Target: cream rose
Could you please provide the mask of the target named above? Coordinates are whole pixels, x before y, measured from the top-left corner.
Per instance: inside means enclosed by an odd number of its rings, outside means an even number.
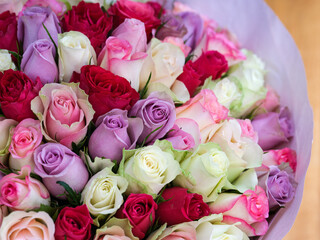
[[[82,193],[82,199],[83,203],[87,205],[89,211],[93,216],[113,214],[120,208],[123,202],[123,197],[122,195],[125,191],[127,189],[128,183],[126,179],[120,176],[113,173],[110,168],[106,168],[93,176],[86,185]]]
[[[0,52],[0,72],[2,72],[6,70],[11,69],[16,70],[16,67],[12,60],[11,55],[8,51],[8,50],[1,49]]]
[[[87,36],[82,33],[75,31],[66,32],[58,35],[58,43],[59,65],[59,77],[60,81],[69,82],[72,75],[74,71],[80,74],[81,67],[85,65],[90,65],[88,64],[96,65],[97,63],[96,54]]]
[[[0,138],[0,163],[4,165],[8,164],[7,163],[9,152],[8,150],[10,145],[12,136],[11,135],[10,133],[13,128],[18,124],[15,120],[10,119],[0,118],[0,133],[1,131]]]

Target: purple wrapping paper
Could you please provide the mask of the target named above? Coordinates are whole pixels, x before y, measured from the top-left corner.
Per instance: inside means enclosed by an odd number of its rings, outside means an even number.
[[[268,240],[275,240],[282,239],[288,232],[292,226],[296,217],[302,199],[305,175],[310,161],[311,150],[313,134],[313,113],[308,99],[304,66],[298,50],[291,36],[277,17],[263,0],[209,0],[179,0],[186,3],[195,10],[217,21],[220,26],[227,28],[237,36],[241,46],[253,51],[265,61],[268,70],[267,77],[267,81],[279,94],[281,98],[281,104],[289,107],[292,114],[295,127],[294,137],[289,146],[293,148],[297,151],[298,162],[296,176],[296,180],[298,184],[296,195],[293,201],[284,208],[280,210],[274,218],[266,235],[259,239]]]

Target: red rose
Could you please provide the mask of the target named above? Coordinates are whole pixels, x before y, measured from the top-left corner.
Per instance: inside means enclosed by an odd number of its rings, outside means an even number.
[[[158,206],[154,201],[151,195],[143,194],[130,194],[122,207],[118,211],[116,214],[116,217],[121,218],[127,218],[130,222],[133,227],[132,230],[133,235],[134,235],[140,239],[144,238],[147,231],[154,223],[155,219],[155,212]]]
[[[149,5],[154,9],[154,16],[157,18],[159,18],[166,13],[166,10],[162,7],[160,3],[153,1],[147,1],[149,2],[145,2]]]
[[[64,240],[66,239],[71,240],[86,240],[90,239],[91,235],[91,225],[93,221],[86,205],[82,205],[74,208],[68,207],[63,208],[59,214],[55,223],[55,240]]]
[[[156,213],[159,219],[159,223],[162,224],[166,223],[169,225],[173,225],[185,222],[194,221],[199,219],[210,214],[210,209],[208,205],[204,203],[201,195],[194,193],[188,193],[186,188],[175,187],[173,188],[165,189],[162,194],[162,197],[168,201],[163,202],[158,205],[158,209]]]
[[[146,3],[136,2],[128,0],[118,0],[115,4],[111,6],[108,10],[109,15],[113,16],[114,18],[114,27],[116,27],[122,23],[126,18],[134,18],[139,20],[143,22],[145,25],[147,36],[151,37],[151,31],[159,26],[161,23],[160,19],[159,19],[155,16],[155,12],[154,8],[150,5]]]
[[[184,83],[189,92],[190,96],[192,97],[194,93],[197,88],[201,83],[200,79],[201,75],[197,73],[197,72],[193,65],[195,64],[191,61],[189,61],[184,65],[183,69],[183,73],[179,75],[179,76],[177,79]]]
[[[38,77],[34,82],[26,75],[22,72],[18,71],[14,71],[10,69],[2,73],[0,71],[0,102],[2,111],[4,115],[8,118],[20,121],[26,118],[35,118],[35,116],[31,109],[31,105],[30,104],[33,98],[39,95],[38,94],[43,85]]]
[[[128,110],[138,101],[140,97],[137,91],[131,87],[129,82],[126,79],[116,75],[98,66],[88,65],[81,68],[81,75],[74,73],[74,74],[71,80],[73,82],[80,82],[80,88],[84,90],[89,96],[89,101],[92,105],[95,112],[94,119],[108,112],[113,109],[117,108],[119,109]]]
[[[6,49],[12,51],[17,52],[17,22],[15,13],[11,13],[7,11],[0,14],[0,49]]]
[[[107,38],[107,33],[111,30],[112,26],[112,17],[108,17],[107,13],[103,12],[98,3],[86,3],[82,0],[77,6],[73,6],[71,10],[67,12],[61,22],[62,23],[62,27],[65,32],[73,30],[73,31],[77,31],[81,32],[87,36],[90,40],[93,47],[98,55],[102,49],[102,46]]]

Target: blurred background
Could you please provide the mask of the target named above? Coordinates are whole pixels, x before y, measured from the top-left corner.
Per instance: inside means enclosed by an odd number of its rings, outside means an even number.
[[[291,230],[284,240],[319,240],[320,218],[320,180],[319,176],[320,170],[320,85],[320,0],[265,0],[273,10],[291,34],[299,49],[303,59],[306,71],[308,88],[309,99],[314,112],[314,140],[312,150],[311,160],[307,174],[305,183],[303,200],[297,217]]]

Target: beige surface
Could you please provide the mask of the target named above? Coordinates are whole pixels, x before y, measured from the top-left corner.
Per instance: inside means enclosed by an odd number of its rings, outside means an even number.
[[[279,17],[291,34],[295,41],[301,53],[305,65],[308,82],[309,97],[314,113],[314,140],[311,161],[307,175],[305,185],[305,190],[303,199],[298,216],[293,227],[289,233],[284,239],[287,240],[320,240],[319,232],[320,228],[320,150],[319,146],[320,120],[320,0],[265,0]]]

